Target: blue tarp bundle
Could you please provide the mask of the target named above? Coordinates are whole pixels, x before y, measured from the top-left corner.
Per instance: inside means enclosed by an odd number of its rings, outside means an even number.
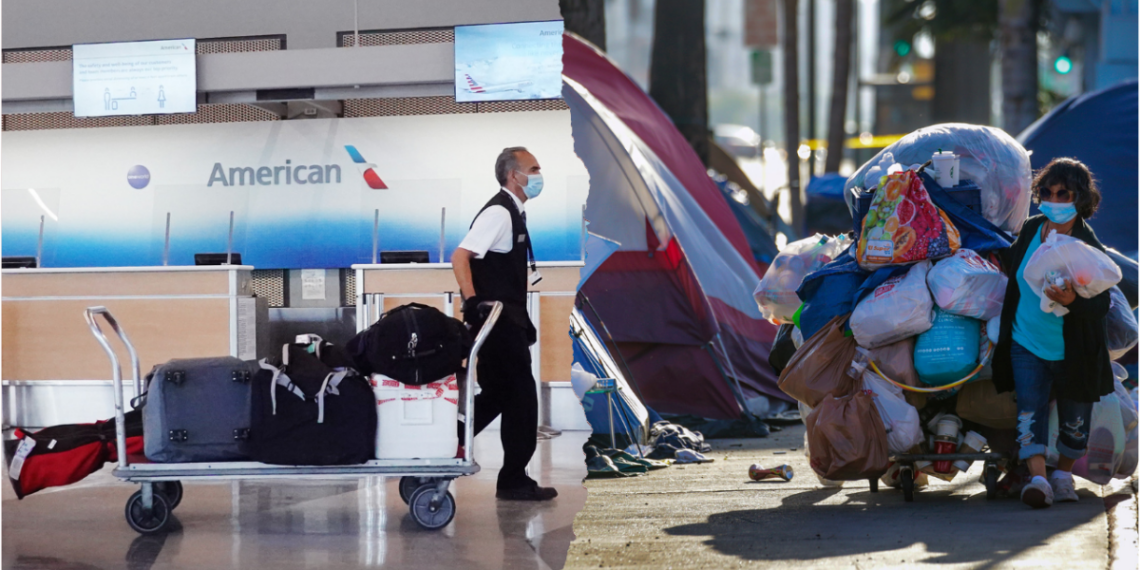
[[[1133,256],[1137,249],[1138,154],[1138,81],[1133,79],[1102,90],[1081,95],[1065,101],[1020,134],[1017,140],[1033,153],[1030,157],[1033,170],[1040,169],[1055,157],[1075,157],[1088,166],[1097,181],[1103,200],[1097,213],[1090,221],[1103,244]]]
[[[804,338],[809,338],[836,316],[851,313],[862,298],[892,276],[908,271],[909,266],[889,266],[870,272],[859,267],[853,255],[857,243],[833,261],[819,270],[806,276],[796,295],[804,302],[799,324]],[[982,253],[1004,249],[1012,245],[1012,238],[982,217],[951,197],[928,175],[923,172],[921,176],[925,187],[935,205],[944,210],[961,235],[962,247]]]

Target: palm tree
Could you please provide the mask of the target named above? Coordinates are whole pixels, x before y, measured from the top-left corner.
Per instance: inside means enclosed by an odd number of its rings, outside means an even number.
[[[828,139],[825,172],[838,172],[843,155],[843,147],[845,136],[845,122],[850,74],[851,52],[853,40],[853,0],[836,0],[835,13],[835,53],[828,127]]]
[[[997,38],[1001,44],[1002,109],[1004,130],[1016,135],[1038,117],[1038,84],[1036,38],[1038,31],[1045,29],[1043,0],[887,0],[884,24],[892,30],[895,38],[908,41],[922,30],[934,37],[937,52],[950,51],[950,47],[966,42],[990,42]],[[956,95],[938,92],[953,86],[953,82],[940,82],[935,94],[935,107],[939,106],[939,101]],[[967,71],[979,79],[977,87],[987,84],[980,76],[985,70]],[[949,56],[961,55],[961,51]]]
[[[649,94],[673,121],[676,126],[706,166],[709,162],[709,142],[705,31],[705,0],[657,0],[655,10],[654,34],[649,77]]]
[[[565,30],[575,33],[592,43],[604,52],[606,48],[605,19],[605,0],[558,0],[564,21]]]

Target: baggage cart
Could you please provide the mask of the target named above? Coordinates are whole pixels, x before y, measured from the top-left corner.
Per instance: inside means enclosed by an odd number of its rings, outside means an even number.
[[[129,498],[125,507],[126,520],[133,529],[142,534],[160,533],[168,526],[171,513],[182,500],[182,481],[217,481],[241,479],[343,479],[369,476],[400,477],[399,492],[416,523],[429,530],[440,530],[455,517],[456,503],[448,488],[455,478],[477,474],[480,469],[474,458],[474,429],[465,430],[462,457],[451,458],[370,460],[362,464],[327,466],[281,466],[248,461],[187,463],[165,463],[131,462],[127,455],[124,422],[123,379],[119,360],[97,320],[101,317],[125,346],[130,357],[135,395],[141,394],[143,389],[138,355],[127,335],[106,307],[94,306],[85,310],[85,318],[95,338],[103,348],[111,361],[115,396],[117,466],[112,474],[124,482],[140,483],[140,489]],[[492,302],[481,306],[490,309],[486,320],[476,337],[469,354],[460,414],[467,418],[473,417],[478,353],[502,311],[502,302]]]

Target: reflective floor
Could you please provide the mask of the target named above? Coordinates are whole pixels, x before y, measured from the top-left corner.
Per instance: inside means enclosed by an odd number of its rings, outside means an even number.
[[[495,477],[502,458],[497,432],[488,431],[476,439],[476,456],[484,469],[477,475],[458,480],[451,488],[458,504],[455,519],[441,531],[424,531],[412,520],[397,491],[397,479],[369,478],[333,481],[233,481],[186,484],[184,498],[174,514],[173,532],[157,536],[139,536],[124,520],[124,505],[137,486],[116,481],[106,469],[73,486],[39,493],[17,502],[8,483],[3,483],[2,557],[4,570],[159,569],[267,569],[384,567],[388,568],[561,569],[573,537],[572,522],[587,497],[581,482],[586,473],[581,449],[588,432],[567,432],[552,440],[540,441],[529,473],[543,485],[557,487],[560,497],[549,503],[498,502],[494,497]]]

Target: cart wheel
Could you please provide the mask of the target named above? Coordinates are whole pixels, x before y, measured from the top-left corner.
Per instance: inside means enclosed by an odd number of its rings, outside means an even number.
[[[905,502],[913,502],[914,498],[914,491],[915,487],[913,470],[908,468],[903,468],[900,475],[901,487],[903,491]]]
[[[399,487],[399,494],[404,503],[408,504],[412,495],[422,486],[435,483],[439,479],[427,477],[404,476],[400,478]]]
[[[126,519],[130,527],[142,534],[146,535],[159,533],[165,528],[169,521],[171,511],[166,496],[160,492],[152,493],[152,508],[149,512],[143,507],[141,490],[135,492],[127,501],[125,511]]]
[[[154,490],[163,494],[167,500],[170,510],[174,509],[180,504],[183,497],[183,486],[180,481],[166,481],[154,483]]]
[[[984,468],[984,482],[986,489],[986,496],[987,500],[992,500],[996,498],[998,493],[998,479],[999,471],[996,465],[991,463],[987,463]]]
[[[439,504],[432,506],[432,500],[436,491],[435,486],[425,485],[415,491],[409,501],[410,512],[414,520],[425,529],[436,530],[443,528],[453,519],[456,511],[456,504],[453,496],[450,491],[446,492]]]
[[[874,478],[870,479],[869,478],[870,490],[871,493],[877,493],[879,489],[878,490],[879,484],[879,480]]]

